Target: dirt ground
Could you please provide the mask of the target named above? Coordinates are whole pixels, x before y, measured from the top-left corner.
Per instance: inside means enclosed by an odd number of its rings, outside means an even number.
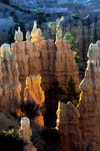
[[[13,127],[14,129],[14,127],[19,129],[20,127],[20,123],[16,120],[9,114],[8,114],[1,112],[0,113],[0,132],[4,129],[5,130],[9,130],[9,128]]]

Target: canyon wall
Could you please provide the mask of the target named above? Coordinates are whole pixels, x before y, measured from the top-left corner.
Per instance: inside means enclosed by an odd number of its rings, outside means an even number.
[[[81,51],[80,52],[78,55],[81,57],[81,61],[78,64],[79,67],[81,72],[84,71],[85,71],[87,64],[87,59],[88,61],[87,55],[87,51],[90,44],[91,43],[96,43],[96,41],[100,39],[100,21],[99,17],[100,18],[99,14],[89,14],[91,15],[81,19],[75,19],[70,16],[68,17],[63,17],[63,21],[62,19],[57,19],[56,22],[52,22],[50,25],[50,27],[48,27],[48,24],[44,23],[42,25],[43,35],[45,38],[46,40],[49,36],[50,39],[52,37],[54,40],[56,36],[56,32],[59,26],[62,30],[62,35],[64,36],[66,32],[67,32],[71,33],[78,42],[77,44],[77,48]]]
[[[47,91],[51,82],[55,79],[57,79],[59,82],[61,87],[65,89],[67,82],[70,76],[71,75],[72,75],[76,82],[78,88],[79,82],[79,80],[78,67],[76,63],[74,58],[76,54],[76,52],[71,51],[70,48],[69,42],[61,39],[61,37],[58,41],[56,45],[53,41],[54,40],[48,39],[50,40],[44,40],[44,37],[42,37],[42,30],[36,27],[37,25],[35,21],[33,29],[30,36],[28,32],[26,36],[27,40],[28,41],[16,40],[17,35],[16,37],[15,35],[15,43],[13,43],[11,44],[12,54],[16,54],[17,56],[17,60],[19,72],[20,74],[19,79],[22,85],[22,94],[23,94],[25,86],[26,77],[29,75],[36,75],[40,74],[41,76],[42,82],[41,80],[41,85],[44,91]],[[32,36],[31,40],[30,42],[30,38]]]
[[[88,59],[87,56],[87,51],[90,44],[91,43],[96,43],[96,41],[100,39],[100,30],[99,32],[100,25],[100,21],[97,20],[97,17],[96,17],[92,19],[92,15],[91,17],[88,17],[84,19],[78,19],[80,20],[73,19],[69,19],[69,22],[66,18],[65,21],[60,24],[62,25],[60,25],[63,31],[63,33],[70,32],[75,38],[78,42],[77,44],[78,48],[80,51],[79,56],[80,54],[81,60],[81,64],[80,62],[79,67],[83,68],[84,69],[85,69],[87,65],[86,63]]]
[[[61,136],[61,140],[63,140],[64,139],[66,144],[67,144],[69,139],[70,148],[66,149],[69,151],[73,150],[73,146],[74,148],[74,150],[87,151],[100,151],[100,41],[96,41],[98,42],[95,44],[90,44],[87,55],[89,59],[87,63],[87,67],[85,72],[85,76],[81,83],[80,84],[80,89],[81,91],[79,103],[76,109],[71,103],[66,104],[60,103],[57,113],[58,114],[57,127],[59,128],[60,132],[63,132],[64,136]],[[69,135],[69,137],[71,138],[67,139]],[[66,140],[64,138],[65,136]],[[68,147],[68,146],[69,145],[65,146]],[[60,111],[61,109],[61,113]]]
[[[79,104],[78,109],[80,113],[80,117],[79,119],[80,123],[80,127],[82,134],[82,146],[84,146],[84,150],[86,150],[88,148],[89,151],[92,149],[92,150],[96,150],[99,151],[100,149],[100,112],[100,41],[96,41],[98,42],[95,44],[90,44],[88,51],[88,56],[87,54],[88,58],[89,56],[88,65],[85,72],[85,76],[83,80],[80,85],[80,87],[81,91]]]
[[[0,110],[7,112],[15,112],[16,110],[16,106],[20,100],[21,84],[18,79],[19,74],[18,67],[16,60],[16,55],[12,55],[11,51],[10,46],[9,44],[3,44],[0,49],[0,55],[1,53],[0,58]]]

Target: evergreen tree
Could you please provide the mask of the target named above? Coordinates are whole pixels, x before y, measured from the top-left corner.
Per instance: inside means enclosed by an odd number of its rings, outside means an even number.
[[[62,96],[65,94],[63,89],[59,86],[59,83],[56,79],[53,81],[52,82],[49,89],[48,90],[46,94],[46,98],[49,99],[56,101],[55,102],[55,107],[57,111],[58,105],[59,100],[61,100]]]
[[[75,106],[77,106],[79,98],[79,93],[76,92],[76,85],[75,81],[72,76],[70,76],[69,81],[67,83],[67,88],[66,86],[67,93],[64,99],[63,98],[63,102],[67,103],[68,101],[72,102]]]
[[[55,127],[56,125],[56,120],[57,116],[56,118],[56,112],[58,107],[58,103],[60,99],[61,100],[64,94],[65,94],[63,89],[59,86],[59,82],[57,80],[53,80],[55,81],[51,81],[53,82],[51,83],[49,88],[46,93],[45,98],[46,98],[45,101],[46,106],[47,110],[46,110],[44,118],[45,126],[50,127]]]
[[[63,38],[63,39],[68,40],[69,40],[71,50],[74,51],[78,52],[77,53],[78,55],[79,52],[78,48],[77,50],[77,44],[76,46],[77,42],[73,36],[68,32],[66,32]],[[80,61],[81,57],[80,59],[80,56],[77,55],[75,58],[77,61]]]

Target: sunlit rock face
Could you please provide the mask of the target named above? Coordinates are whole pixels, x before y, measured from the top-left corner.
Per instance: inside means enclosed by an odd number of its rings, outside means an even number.
[[[74,58],[76,54],[76,53],[70,50],[70,47],[69,42],[61,39],[61,34],[60,37],[58,39],[56,45],[52,39],[46,40],[45,41],[42,35],[42,31],[38,28],[37,29],[37,24],[38,23],[34,22],[33,31],[32,29],[31,36],[32,36],[31,41],[29,37],[27,40],[27,41],[16,42],[12,44],[11,43],[12,53],[17,55],[17,60],[19,72],[20,74],[19,79],[22,84],[22,91],[21,95],[23,94],[25,86],[26,77],[30,75],[36,75],[40,74],[41,76],[41,85],[44,91],[46,91],[49,87],[50,83],[55,79],[57,79],[59,82],[61,87],[65,88],[70,75],[72,75],[76,82],[78,88],[79,83],[78,72],[78,67],[76,63]]]
[[[24,90],[24,100],[33,100],[38,104],[41,106],[42,106],[42,102],[43,103],[45,99],[44,92],[41,87],[40,85],[41,83],[41,76],[40,75],[34,76],[35,75],[31,75],[27,77],[26,80],[26,86]]]
[[[81,145],[82,140],[81,139],[81,131],[79,127],[79,120],[80,114],[77,108],[70,102],[69,102],[66,104],[61,102],[60,101],[58,105],[57,118],[57,128],[59,129],[61,142],[61,150],[64,151],[74,151],[72,150],[80,151],[82,150]]]
[[[0,55],[1,53],[0,62],[0,110],[7,112],[11,112],[16,111],[16,106],[17,104],[20,100],[21,85],[18,79],[19,76],[18,65],[16,61],[17,59],[16,55],[12,55],[11,48],[10,50],[10,45],[8,44],[3,44],[0,49]]]
[[[60,132],[63,132],[63,136],[61,133],[61,138],[62,142],[66,139],[66,143],[70,144],[70,147],[75,147],[74,150],[87,151],[99,151],[100,149],[100,103],[100,41],[96,41],[98,42],[95,44],[91,43],[88,50],[88,54],[87,55],[89,59],[87,63],[87,67],[85,72],[85,76],[79,86],[81,91],[80,97],[79,104],[76,109],[71,103],[66,104],[60,103],[57,113],[58,118],[57,123],[57,128],[59,128]],[[69,151],[70,151],[73,149],[71,148],[66,149]],[[73,141],[70,141],[70,138],[72,138]],[[73,144],[73,142],[78,142],[75,144]],[[67,148],[68,144],[66,147]],[[69,139],[69,143],[68,141]]]
[[[87,63],[87,67],[85,72],[85,76],[83,80],[80,85],[81,92],[80,96],[80,100],[79,104],[78,109],[80,113],[80,118],[79,120],[81,125],[80,126],[82,134],[82,145],[84,146],[84,150],[86,150],[88,147],[89,151],[90,151],[93,146],[94,150],[97,150],[97,148],[100,148],[100,134],[99,136],[100,130],[100,47],[100,41],[99,41],[95,44],[90,44],[88,51],[88,57],[89,59]]]
[[[30,139],[30,138],[32,135],[32,131],[30,126],[30,122],[29,118],[25,117],[21,118],[21,126],[19,130],[20,138],[24,139],[22,140],[27,144],[24,146],[24,150],[27,151],[37,151],[37,150],[33,145]]]
[[[41,76],[40,75],[34,76],[35,75],[31,75],[27,77],[26,80],[26,86],[24,90],[24,99],[25,101],[30,100],[31,101],[35,101],[36,104],[40,105],[41,108],[42,106],[43,110],[42,108],[43,111],[42,112],[46,113],[45,112],[45,108],[44,108],[43,108],[42,103],[45,101],[45,97],[44,92],[41,87],[40,85],[41,83]],[[44,122],[43,117],[41,112],[40,110],[40,116],[35,119],[36,122],[43,126],[44,126]]]

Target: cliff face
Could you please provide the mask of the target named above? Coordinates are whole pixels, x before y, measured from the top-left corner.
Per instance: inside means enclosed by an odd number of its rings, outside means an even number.
[[[73,105],[71,105],[71,103],[66,104],[60,103],[60,109],[57,110],[58,118],[57,125],[60,131],[64,133],[64,136],[61,135],[61,140],[64,139],[65,134],[67,136],[65,141],[67,144],[67,140],[68,136],[74,136],[71,138],[76,140],[71,141],[69,138],[69,143],[72,148],[73,146],[74,145],[75,149],[73,150],[92,151],[99,151],[100,149],[100,104],[100,41],[96,41],[98,42],[95,44],[90,44],[87,55],[89,59],[87,63],[87,67],[85,72],[85,76],[81,83],[80,84],[80,88],[81,92],[80,97],[79,104],[77,108],[73,107]],[[75,142],[73,143],[78,142],[77,143],[76,147],[75,144],[72,143]],[[72,150],[68,148],[69,151]],[[60,111],[61,109],[61,113]],[[60,116],[59,114],[60,112]],[[74,127],[74,131],[73,129]],[[78,150],[77,148],[78,146]]]
[[[1,55],[0,60],[0,108],[2,111],[9,112],[14,112],[16,109],[15,108],[17,104],[20,100],[20,97],[21,85],[18,79],[19,74],[18,67],[16,60],[16,55],[12,55],[10,48],[10,45],[8,44],[3,44],[1,47],[0,51]]]
[[[32,38],[31,41],[28,39],[25,41],[16,42],[11,45],[12,50],[12,54],[16,54],[17,55],[17,59],[18,67],[20,74],[19,79],[22,84],[22,94],[25,87],[25,85],[26,77],[29,75],[35,75],[40,74],[41,76],[42,82],[41,80],[41,85],[44,91],[46,91],[49,87],[50,83],[55,79],[57,79],[59,82],[61,87],[62,87],[65,89],[67,82],[68,78],[69,80],[70,75],[72,75],[76,82],[78,88],[79,83],[78,72],[78,67],[74,59],[76,53],[70,50],[70,46],[68,42],[60,39],[58,40],[57,44],[54,44],[53,40],[49,39],[50,40],[44,40],[44,38],[42,36],[41,30],[36,28],[36,25],[35,24],[31,33]],[[31,42],[32,40],[33,42],[33,43]]]
[[[82,151],[82,147],[81,144],[82,142],[81,131],[79,127],[79,120],[80,114],[77,108],[70,102],[69,102],[66,104],[65,104],[61,102],[60,101],[58,105],[57,116],[57,128],[59,129],[61,142],[61,148],[60,146],[59,150],[66,151],[66,150],[69,151]]]
[[[100,39],[100,32],[99,27],[100,29],[100,23],[99,18],[100,18],[99,14],[89,14],[91,15],[87,17],[82,19],[75,19],[70,16],[71,17],[64,17],[63,19],[59,19],[55,21],[57,22],[51,22],[53,23],[49,26],[51,26],[49,29],[47,25],[46,27],[46,23],[43,23],[42,27],[43,31],[43,34],[45,38],[48,37],[46,38],[50,37],[49,38],[53,37],[55,40],[56,30],[59,28],[63,29],[62,30],[62,36],[63,34],[62,38],[64,36],[66,32],[70,32],[75,38],[78,41],[77,46],[80,51],[80,53],[78,54],[81,58],[81,60],[78,64],[79,68],[84,71],[85,71],[87,64],[87,59],[88,61],[87,55],[87,51],[90,44],[91,43],[96,43],[96,41]]]
[[[100,25],[100,21],[97,21],[97,18],[92,19],[91,17],[87,17],[86,19],[74,20],[76,19],[69,19],[69,21],[65,19],[65,21],[61,23],[61,27],[63,31],[63,33],[68,32],[70,32],[75,38],[78,42],[77,47],[78,45],[78,49],[80,50],[79,56],[80,54],[81,60],[81,64],[80,62],[79,67],[83,68],[84,69],[86,68],[87,56],[87,51],[90,44],[90,43],[94,43],[98,40],[100,39],[100,30],[99,32]]]
[[[88,148],[89,151],[92,149],[90,148],[94,148],[94,150],[100,150],[100,134],[99,136],[100,130],[100,100],[99,102],[100,94],[100,58],[100,41],[99,41],[95,44],[91,44],[88,50],[88,58],[89,56],[88,64],[87,68],[85,72],[85,77],[83,81],[81,82],[80,87],[81,91],[80,100],[79,104],[78,109],[80,113],[80,119],[79,119],[81,126],[82,137],[84,149],[85,150]]]

